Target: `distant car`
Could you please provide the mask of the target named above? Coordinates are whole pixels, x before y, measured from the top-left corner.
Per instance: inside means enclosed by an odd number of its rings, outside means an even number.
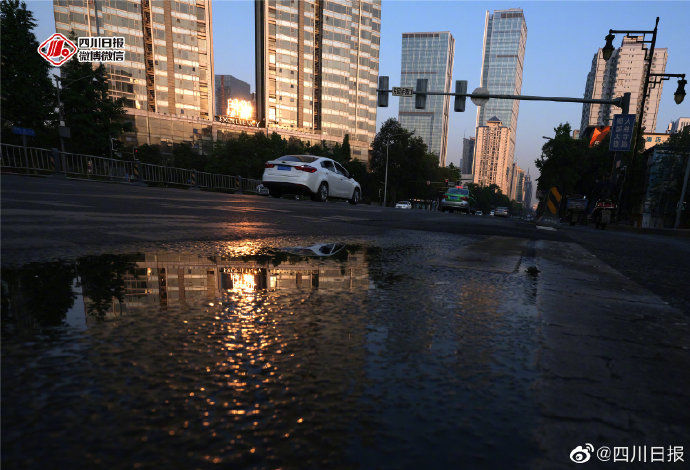
[[[497,207],[494,212],[494,215],[497,217],[509,217],[509,211],[507,207]]]
[[[443,212],[447,211],[451,212],[458,211],[469,213],[473,201],[474,201],[468,189],[460,186],[456,186],[447,190],[444,194],[440,204],[440,210]]]
[[[410,202],[408,201],[399,201],[395,206],[396,209],[412,209],[412,206]]]
[[[269,194],[269,189],[262,184],[258,184],[260,185],[257,185],[256,190],[257,194],[262,195],[268,196]]]
[[[475,213],[475,215],[482,216],[483,214],[484,213],[480,210],[477,210]]]
[[[262,178],[262,184],[269,189],[271,197],[280,197],[284,194],[310,194],[313,200],[325,202],[329,198],[336,198],[347,199],[352,204],[357,204],[361,198],[361,187],[340,164],[329,158],[310,155],[285,155],[265,163],[265,168]]]
[[[495,215],[495,211],[493,210],[491,210],[489,214],[490,216],[494,216]]]

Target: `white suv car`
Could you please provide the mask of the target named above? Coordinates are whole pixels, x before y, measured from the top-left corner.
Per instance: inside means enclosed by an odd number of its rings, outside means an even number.
[[[316,201],[325,201],[330,197],[340,198],[349,200],[353,204],[357,204],[361,197],[361,188],[359,183],[350,177],[349,173],[338,163],[329,158],[310,155],[286,155],[267,162],[262,178],[262,184],[269,189],[270,195],[274,197],[280,197],[283,193],[298,194],[308,193]]]

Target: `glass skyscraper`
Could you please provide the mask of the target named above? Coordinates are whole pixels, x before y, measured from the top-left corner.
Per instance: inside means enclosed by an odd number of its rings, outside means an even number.
[[[510,9],[506,10],[497,10],[492,14],[486,11],[482,70],[480,84],[492,93],[501,94],[520,94],[522,84],[523,68],[527,30],[525,19],[521,9]],[[513,132],[513,140],[517,124],[519,105],[519,100],[506,100],[492,99],[487,104],[478,108],[477,126],[484,126],[490,118],[496,117],[507,127],[511,128]]]
[[[109,95],[114,98],[123,98],[127,108],[151,112],[195,118],[213,119],[213,49],[210,0],[53,0],[56,31],[68,36],[73,31],[77,37],[96,36],[124,37],[125,61],[104,63],[110,82]]]
[[[497,10],[492,14],[486,11],[481,80],[481,87],[488,89],[489,93],[519,95],[521,91],[527,28],[522,9],[509,9]],[[505,194],[509,195],[511,191],[509,171],[514,161],[515,140],[519,107],[519,100],[490,99],[485,105],[478,107],[477,116],[477,143],[475,147],[474,166],[474,181],[483,184],[497,184]],[[507,139],[494,142],[499,147],[492,150],[483,142],[486,126],[496,120],[507,130]],[[502,155],[496,160],[495,155]]]
[[[454,51],[454,39],[450,32],[429,32],[403,33],[402,37],[401,86],[416,88],[417,79],[428,79],[427,90],[450,92],[451,86]],[[430,152],[438,155],[440,166],[445,166],[447,143],[450,96],[427,96],[426,109],[415,109],[415,97],[400,97],[399,106],[399,121],[403,127],[414,132],[424,140]]]
[[[378,75],[381,17],[381,0],[257,0],[255,4],[257,119],[266,123],[267,128],[300,130],[320,135],[326,141],[341,141],[345,134],[349,134],[353,157],[367,161],[369,146],[376,133],[376,92]]]

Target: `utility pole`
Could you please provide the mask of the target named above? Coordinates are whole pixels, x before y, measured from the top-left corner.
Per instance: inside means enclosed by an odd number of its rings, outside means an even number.
[[[385,171],[384,190],[384,194],[383,207],[386,207],[387,201],[387,189],[388,171],[389,149],[389,147],[391,143],[391,141],[386,142],[386,164]]]
[[[677,205],[676,217],[674,225],[674,229],[678,229],[680,223],[681,215],[683,208],[689,178],[690,174],[690,155],[688,155],[688,160],[686,164],[686,168],[683,185],[680,198]]]

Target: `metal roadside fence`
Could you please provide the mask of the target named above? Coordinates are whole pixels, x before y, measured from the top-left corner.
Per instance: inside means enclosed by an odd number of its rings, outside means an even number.
[[[102,157],[64,152],[53,150],[21,146],[1,143],[0,148],[0,168],[5,172],[39,175],[61,174],[73,178],[82,178],[107,181],[118,181],[128,183],[140,183],[195,187],[211,190],[226,191],[257,192],[257,187],[261,184],[260,180],[246,178],[150,164],[137,161],[126,161]]]

